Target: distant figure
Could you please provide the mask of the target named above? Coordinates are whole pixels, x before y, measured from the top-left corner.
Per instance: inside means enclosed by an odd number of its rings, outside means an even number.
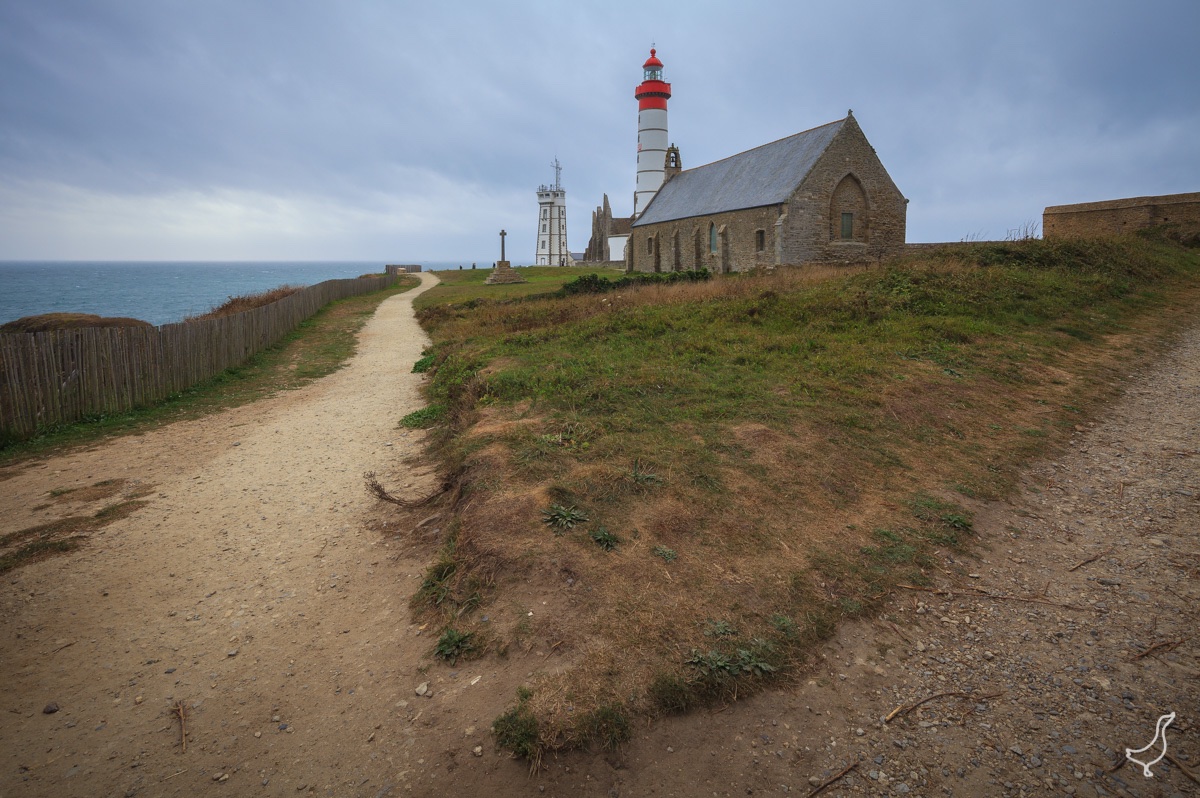
[[[458,266],[459,270],[462,270],[463,268],[463,266],[461,265]]]
[[[473,271],[475,268],[476,270],[476,265],[473,261],[472,266]]]

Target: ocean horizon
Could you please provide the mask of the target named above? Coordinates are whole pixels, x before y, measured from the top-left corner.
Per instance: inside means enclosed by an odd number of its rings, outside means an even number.
[[[282,285],[310,285],[332,279],[354,278],[363,274],[384,272],[385,261],[18,261],[0,261],[0,324],[28,316],[60,312],[94,314],[109,317],[129,317],[160,325],[178,322],[189,316],[200,315],[233,297],[269,290]],[[419,264],[428,271],[470,268],[471,262],[394,260],[389,263]],[[491,268],[491,262],[478,266]]]

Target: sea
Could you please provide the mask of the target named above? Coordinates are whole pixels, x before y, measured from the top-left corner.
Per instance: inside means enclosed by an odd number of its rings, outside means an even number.
[[[361,261],[257,261],[241,262],[129,261],[0,261],[0,324],[28,316],[56,312],[88,313],[108,317],[131,317],[159,325],[182,321],[185,317],[202,314],[233,297],[265,291],[284,285],[306,286],[332,279],[350,278],[383,272],[385,263]],[[470,268],[470,262],[421,262],[423,270]],[[392,263],[418,263],[398,259]]]

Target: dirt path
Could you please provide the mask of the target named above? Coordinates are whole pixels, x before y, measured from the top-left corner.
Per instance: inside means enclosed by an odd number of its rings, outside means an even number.
[[[1022,496],[977,510],[982,559],[945,557],[939,583],[959,595],[906,591],[880,620],[850,625],[820,651],[819,664],[789,689],[641,729],[623,750],[550,758],[537,776],[493,749],[488,727],[529,673],[555,661],[537,649],[451,667],[431,660],[432,638],[409,622],[408,598],[417,587],[430,550],[403,542],[422,517],[383,513],[363,488],[362,472],[375,469],[389,488],[416,495],[433,480],[404,466],[418,441],[395,427],[397,418],[420,405],[412,366],[426,340],[411,318],[411,292],[388,300],[362,333],[359,353],[348,367],[308,387],[254,405],[29,465],[0,485],[0,534],[71,513],[92,512],[121,498],[82,490],[110,479],[126,495],[149,489],[148,506],[98,532],[83,551],[13,571],[0,582],[0,796],[197,795],[407,795],[688,796],[808,793],[854,762],[860,763],[821,795],[1191,795],[1200,788],[1170,761],[1157,764],[1151,780],[1130,764],[1106,774],[1125,748],[1148,743],[1159,715],[1175,711],[1168,751],[1193,772],[1200,770],[1200,506],[1200,329],[1194,330],[1153,369],[1135,376],[1105,422],[1080,430],[1061,458],[1030,470]],[[890,712],[936,694],[971,691],[970,701],[947,695],[884,722]],[[173,708],[182,701],[189,735],[185,753]],[[378,530],[385,517],[401,536]],[[1014,598],[980,598],[979,590]]]
[[[404,473],[404,458],[415,453],[416,437],[397,428],[398,417],[420,406],[419,379],[410,369],[428,341],[413,319],[411,299],[437,281],[426,273],[419,289],[386,300],[362,332],[358,354],[346,368],[308,387],[228,412],[32,464],[0,485],[0,534],[70,514],[91,513],[121,497],[92,498],[95,483],[116,480],[124,495],[148,490],[149,506],[99,531],[81,552],[29,566],[6,575],[0,595],[1,682],[4,686],[4,713],[0,721],[0,795],[189,795],[227,783],[238,794],[295,795],[302,785],[342,795],[374,793],[389,779],[402,785],[415,730],[404,705],[430,641],[412,638],[406,601],[423,564],[393,555],[395,548],[363,523],[376,504],[364,490],[363,473],[375,469],[398,493],[419,492],[433,483],[426,475]],[[184,754],[174,707],[183,702],[189,736]],[[49,491],[76,490],[50,500]]]

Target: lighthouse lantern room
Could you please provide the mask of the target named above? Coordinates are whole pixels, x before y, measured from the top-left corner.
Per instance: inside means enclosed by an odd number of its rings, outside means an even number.
[[[644,81],[635,89],[635,97],[639,102],[637,175],[634,199],[634,218],[639,217],[665,180],[665,161],[668,148],[667,103],[671,95],[671,85],[663,81],[663,63],[656,57],[656,50],[651,48],[649,58],[644,64]]]

